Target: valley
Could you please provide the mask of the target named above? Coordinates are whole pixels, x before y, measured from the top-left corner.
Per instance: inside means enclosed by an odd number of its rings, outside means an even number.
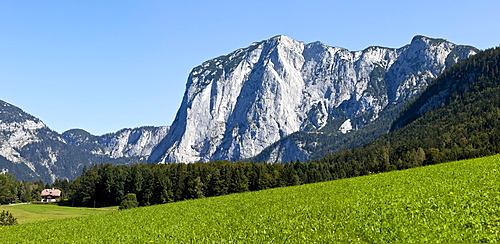
[[[432,243],[500,243],[500,48],[499,1],[460,2],[434,1],[206,1],[27,1],[0,1],[0,108],[0,244],[37,243]]]

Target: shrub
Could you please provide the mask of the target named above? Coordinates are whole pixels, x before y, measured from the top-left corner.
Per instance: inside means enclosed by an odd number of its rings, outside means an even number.
[[[128,209],[138,207],[139,204],[137,200],[136,194],[132,193],[128,193],[124,198],[121,203],[119,207],[119,210]]]

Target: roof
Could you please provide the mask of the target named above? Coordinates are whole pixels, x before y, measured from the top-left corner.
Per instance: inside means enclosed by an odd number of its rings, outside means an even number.
[[[46,189],[42,191],[41,194],[42,198],[43,196],[47,196],[51,195],[49,196],[60,197],[61,195],[61,190],[57,189]]]

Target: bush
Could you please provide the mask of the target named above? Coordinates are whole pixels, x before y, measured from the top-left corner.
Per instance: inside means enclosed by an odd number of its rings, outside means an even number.
[[[30,201],[30,204],[35,204],[50,205],[59,205],[58,202],[48,202],[34,201]]]
[[[132,193],[128,193],[124,198],[121,203],[119,207],[119,210],[128,209],[138,207],[139,204],[136,197],[136,194]]]
[[[0,224],[1,226],[12,225],[17,224],[17,218],[13,217],[12,213],[10,213],[7,211],[3,210],[1,214],[0,215]]]

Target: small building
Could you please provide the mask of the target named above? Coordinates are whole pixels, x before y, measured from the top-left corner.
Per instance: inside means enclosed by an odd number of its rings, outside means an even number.
[[[53,189],[46,189],[41,192],[42,203],[43,202],[56,202],[61,196],[61,190],[52,188]]]

